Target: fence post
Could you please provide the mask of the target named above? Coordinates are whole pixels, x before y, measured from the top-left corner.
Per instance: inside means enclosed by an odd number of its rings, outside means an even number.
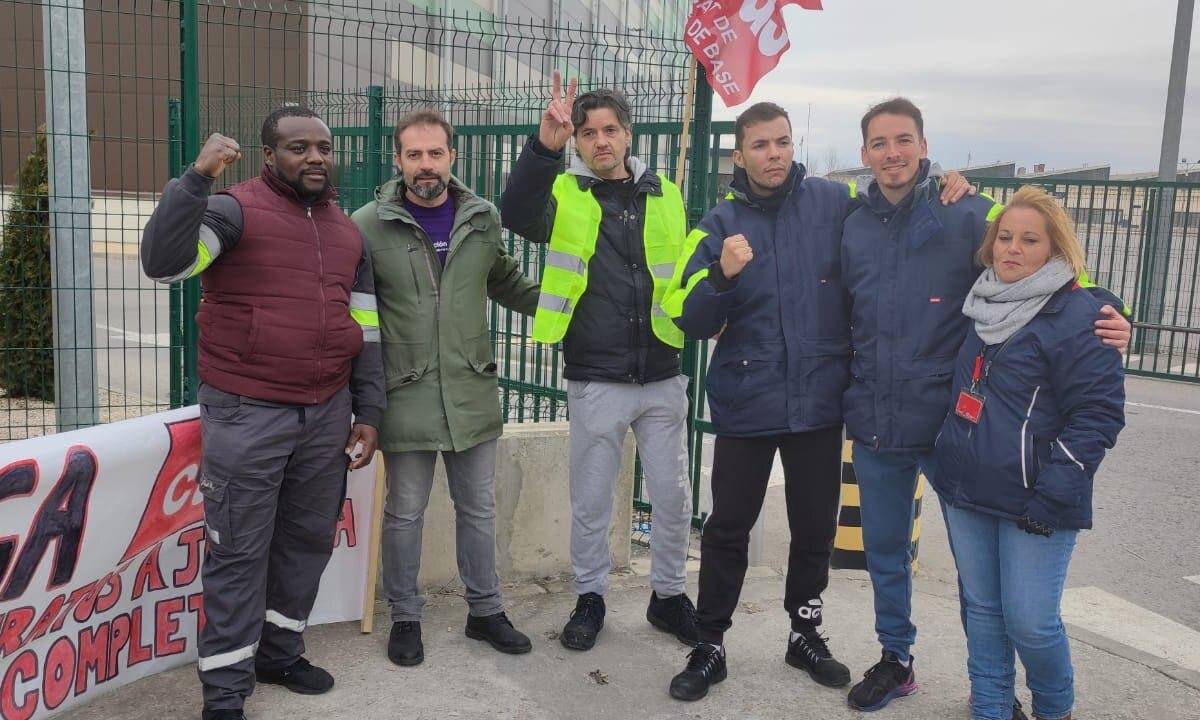
[[[707,81],[705,69],[697,62],[692,130],[690,165],[688,169],[687,212],[688,226],[693,228],[697,226],[707,210],[712,199],[708,167],[712,141],[711,127],[712,117],[712,90]],[[702,462],[702,437],[694,425],[700,409],[697,402],[699,391],[698,345],[704,340],[686,341],[681,356],[683,371],[689,378],[687,424],[687,445],[691,462],[691,476],[693,496],[693,517],[697,515],[700,499],[699,485]]]
[[[45,0],[42,11],[44,33],[45,83],[50,223],[51,229],[52,300],[54,323],[54,363],[57,428],[60,432],[91,426],[97,423],[96,353],[92,289],[92,265],[91,194],[85,58],[80,49],[85,47],[83,0],[64,0],[57,5]]]
[[[366,140],[366,161],[368,168],[367,178],[370,184],[370,189],[367,194],[368,200],[371,196],[370,192],[382,185],[385,180],[383,168],[387,165],[385,152],[383,148],[383,86],[374,85],[367,88],[368,106],[368,134]]]
[[[176,408],[184,406],[184,348],[185,340],[184,299],[183,284],[175,283],[169,287],[169,325],[170,339],[169,362],[170,384],[170,408]],[[168,171],[170,177],[175,178],[182,174],[183,168],[181,108],[181,102],[178,97],[168,98]]]
[[[181,166],[198,155],[200,147],[200,106],[198,0],[182,0],[180,19],[181,89]],[[200,300],[200,287],[198,278],[191,278],[182,283],[183,374],[182,383],[182,403],[188,405],[197,402],[198,381],[197,372],[197,348],[198,334],[194,319]]]

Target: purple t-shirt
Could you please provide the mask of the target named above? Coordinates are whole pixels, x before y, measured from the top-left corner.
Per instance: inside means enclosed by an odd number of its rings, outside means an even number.
[[[436,207],[431,208],[416,204],[405,195],[404,202],[405,206],[419,226],[425,231],[438,255],[440,263],[444,266],[446,261],[455,212],[455,204],[453,194],[448,194],[446,201]]]

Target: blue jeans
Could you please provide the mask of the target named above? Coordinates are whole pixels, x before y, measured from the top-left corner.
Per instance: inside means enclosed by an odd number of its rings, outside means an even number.
[[[1034,715],[1045,720],[1056,720],[1068,716],[1073,706],[1073,675],[1069,643],[1061,618],[1060,601],[1078,530],[1056,530],[1050,538],[1029,534],[1017,528],[1015,522],[968,509],[946,506],[944,510],[947,527],[954,548],[963,596],[967,627],[968,669],[971,684],[973,720],[1006,720],[1011,716],[1015,676],[1014,650],[1020,656],[1032,696]]]
[[[907,662],[916,636],[916,628],[911,619],[912,573],[911,545],[914,497],[919,470],[928,474],[933,454],[921,452],[879,453],[855,442],[852,451],[853,466],[859,489],[861,521],[865,554],[874,596],[875,628],[882,650],[894,652],[902,662]]]

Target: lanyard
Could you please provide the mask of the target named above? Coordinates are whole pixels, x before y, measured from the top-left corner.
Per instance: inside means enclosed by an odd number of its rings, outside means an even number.
[[[971,391],[974,392],[977,390],[981,376],[984,359],[984,349],[981,349],[979,353],[975,358],[974,367],[971,380]]]

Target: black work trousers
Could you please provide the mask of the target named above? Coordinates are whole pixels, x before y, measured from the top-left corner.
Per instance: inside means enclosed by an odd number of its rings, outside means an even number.
[[[822,608],[821,594],[828,585],[829,565],[836,528],[839,497],[842,436],[840,427],[809,432],[758,437],[717,437],[715,443],[712,482],[713,509],[704,526],[701,545],[701,561],[697,612],[700,642],[722,644],[724,632],[730,628],[747,570],[749,536],[762,508],[775,455],[778,450],[782,460],[790,538],[784,605],[797,631],[820,625]]]

